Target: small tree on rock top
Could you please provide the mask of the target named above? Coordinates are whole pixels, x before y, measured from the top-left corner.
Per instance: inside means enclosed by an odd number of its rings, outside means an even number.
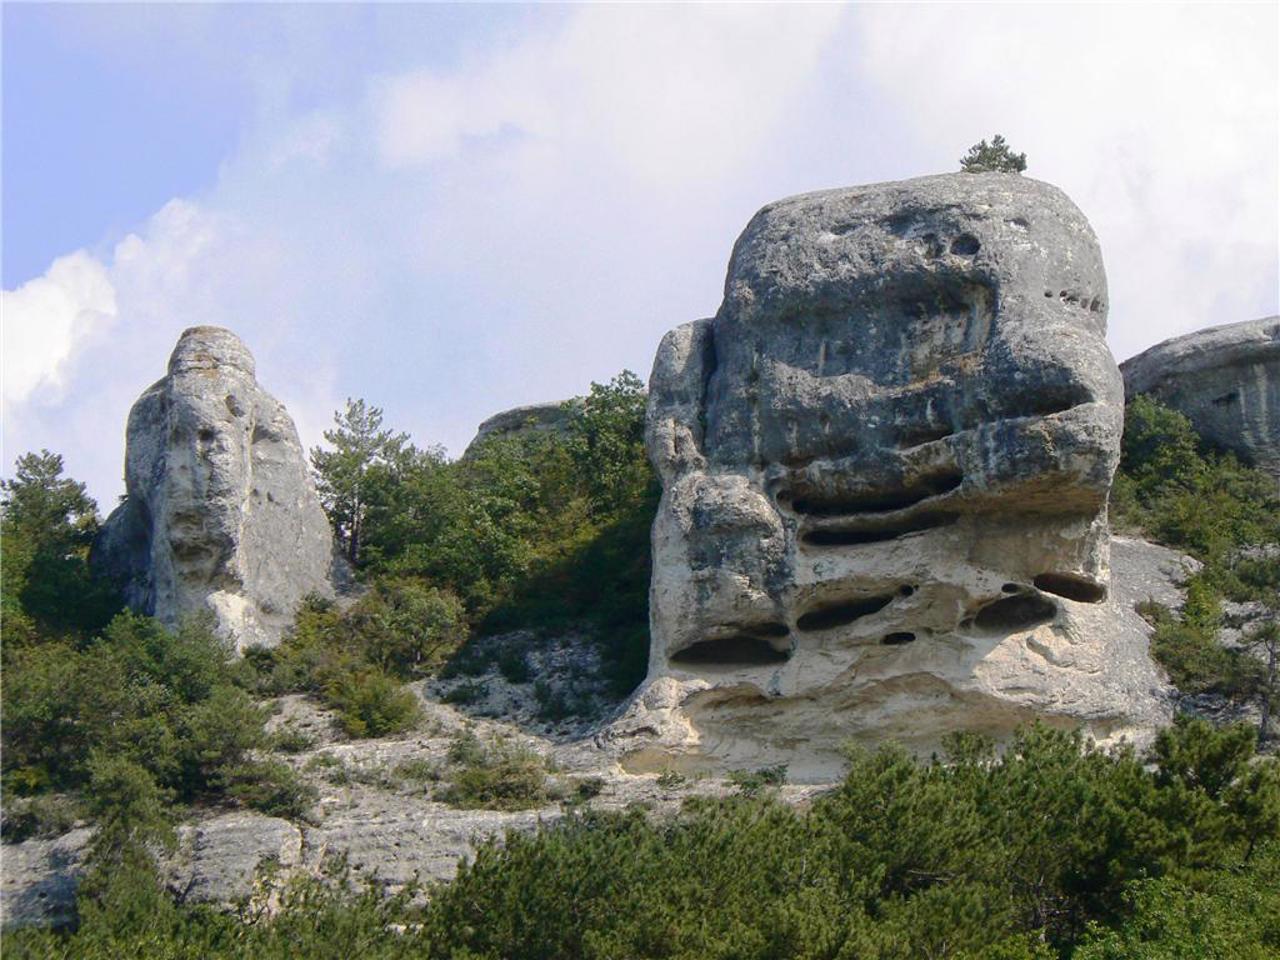
[[[970,147],[967,155],[960,160],[961,169],[965,172],[974,173],[988,172],[1021,173],[1026,169],[1026,153],[1015,154],[1009,147],[1002,135],[996,134],[989,145],[985,139]]]

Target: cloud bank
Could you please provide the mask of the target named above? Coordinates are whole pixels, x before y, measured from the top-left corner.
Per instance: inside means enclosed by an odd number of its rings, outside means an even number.
[[[662,331],[716,309],[732,240],[758,206],[792,192],[955,169],[967,145],[998,131],[1029,155],[1031,175],[1062,185],[1090,217],[1102,241],[1111,283],[1113,349],[1121,358],[1174,333],[1276,310],[1277,208],[1275,10],[1263,8],[704,5],[688,7],[594,6],[534,10],[518,29],[479,36],[447,57],[390,58],[300,101],[286,95],[288,57],[271,58],[257,109],[208,190],[171,201],[118,243],[59,259],[44,275],[5,295],[5,456],[43,445],[65,453],[69,468],[107,507],[120,489],[124,422],[130,402],[159,375],[181,329],[210,322],[236,329],[257,356],[259,380],[287,404],[311,445],[347,396],[364,396],[421,443],[443,442],[457,454],[485,416],[520,403],[564,398],[627,367],[645,375]],[[303,71],[361,40],[347,20],[328,37],[309,22]],[[378,37],[414,36],[426,8],[379,8]]]

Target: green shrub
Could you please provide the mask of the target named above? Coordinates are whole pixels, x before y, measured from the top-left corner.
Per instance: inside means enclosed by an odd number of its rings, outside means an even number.
[[[782,786],[786,781],[787,766],[782,764],[774,766],[759,768],[753,771],[738,769],[730,771],[726,779],[745,795],[753,795],[768,787]]]
[[[441,698],[443,703],[460,706],[468,706],[487,698],[487,684],[468,681],[458,685],[448,692]]]
[[[0,835],[7,844],[31,838],[51,838],[59,836],[70,830],[84,815],[83,803],[74,796],[63,794],[43,794],[24,798],[7,795],[0,820]]]
[[[542,757],[529,750],[508,745],[487,746],[469,729],[452,739],[447,755],[450,768],[447,773],[447,783],[437,798],[456,807],[467,809],[519,810],[545,805],[550,799],[546,783],[547,767]]]
[[[439,799],[455,807],[466,809],[521,810],[543,806],[549,801],[546,779],[547,770],[544,759],[534,752],[524,749],[502,746],[484,750],[479,757],[470,757],[465,761],[457,763],[449,773],[447,785],[438,795]]]
[[[315,788],[306,783],[286,764],[270,760],[257,760],[244,763],[228,771],[226,791],[228,797],[246,806],[266,814],[291,819],[304,819],[318,795]]]
[[[349,736],[360,738],[385,736],[406,731],[415,727],[421,718],[421,710],[417,698],[397,680],[375,669],[366,669],[336,675],[330,679],[325,691],[325,701],[337,711],[339,724]]]
[[[347,636],[344,640],[346,647],[387,672],[406,679],[435,673],[465,642],[469,633],[465,610],[460,600],[449,590],[430,586],[418,580],[400,578],[380,581],[346,613],[342,620]]]
[[[315,744],[315,739],[309,734],[292,723],[286,723],[269,736],[269,748],[288,754],[302,753],[312,748]]]
[[[532,679],[532,670],[530,665],[527,651],[520,646],[507,645],[498,656],[497,664],[499,672],[508,682],[515,684],[526,684]]]

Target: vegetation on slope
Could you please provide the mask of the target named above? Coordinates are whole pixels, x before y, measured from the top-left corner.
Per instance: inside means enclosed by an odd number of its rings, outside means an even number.
[[[285,765],[254,758],[254,751],[265,744],[264,713],[248,692],[252,676],[230,646],[196,620],[172,632],[151,619],[123,611],[111,586],[92,577],[86,556],[98,523],[96,506],[80,484],[63,477],[61,458],[44,452],[19,458],[15,479],[5,482],[2,527],[4,566],[2,663],[4,831],[7,840],[63,830],[82,815],[110,823],[114,806],[150,796],[160,808],[216,800],[296,816],[310,798]]]
[[[536,431],[486,438],[462,460],[448,462],[437,448],[419,449],[404,435],[383,427],[381,410],[353,400],[325,436],[333,449],[312,451],[322,497],[344,549],[371,592],[346,613],[313,605],[301,616],[294,637],[275,651],[254,654],[275,689],[321,691],[332,682],[334,663],[408,678],[432,674],[453,662],[473,661],[479,651],[466,649],[467,636],[519,628],[539,630],[582,628],[601,648],[610,686],[617,697],[627,694],[643,677],[647,656],[649,528],[660,488],[644,453],[644,390],[640,379],[625,371],[607,384],[594,384],[581,405],[569,405],[565,432]]]
[[[1204,568],[1188,582],[1185,604],[1178,614],[1149,604],[1145,612],[1154,624],[1153,655],[1167,669],[1174,684],[1185,693],[1216,693],[1238,701],[1256,700],[1261,707],[1263,737],[1280,696],[1277,656],[1280,651],[1280,491],[1273,477],[1242,465],[1233,456],[1206,449],[1186,417],[1143,395],[1128,403],[1121,465],[1112,495],[1116,526],[1135,528],[1152,539],[1186,551],[1202,562]],[[1236,648],[1226,648],[1218,641],[1224,622],[1222,601],[1254,605],[1261,612]]]
[[[204,910],[179,909],[150,892],[144,872],[118,869],[116,881],[83,893],[80,928],[73,932],[22,931],[6,939],[7,956],[255,957],[582,958],[960,958],[1269,957],[1280,951],[1280,776],[1276,761],[1254,762],[1252,731],[1183,720],[1160,736],[1147,765],[1129,751],[1110,755],[1087,749],[1078,736],[1037,726],[1024,731],[1002,756],[974,736],[955,738],[944,759],[923,763],[895,749],[853,753],[845,782],[805,812],[784,805],[768,793],[689,803],[675,819],[656,822],[639,811],[572,816],[560,826],[491,843],[416,909],[409,895],[389,901],[370,891],[299,880],[273,918],[246,907],[240,919]]]

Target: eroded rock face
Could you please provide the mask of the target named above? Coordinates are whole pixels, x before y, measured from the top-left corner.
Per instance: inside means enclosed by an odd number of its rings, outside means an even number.
[[[1186,415],[1203,438],[1280,478],[1280,316],[1206,329],[1164,341],[1121,364],[1127,396],[1148,394]]]
[[[1140,729],[1159,712],[1159,676],[1146,658],[1143,632],[1118,637],[1109,589],[1107,496],[1119,453],[1123,399],[1121,378],[1105,343],[1106,281],[1098,245],[1085,218],[1060,190],[1019,176],[955,174],[806,195],[770,204],[753,218],[734,248],[720,312],[670,332],[659,347],[650,384],[647,443],[665,490],[653,530],[652,641],[647,709],[663,715],[661,743],[634,760],[637,767],[674,757],[822,765],[846,736],[891,737],[926,746],[954,728],[1001,735],[1034,717],[1087,726],[1098,737]]]
[[[277,643],[301,599],[310,593],[333,596],[336,570],[331,529],[313,487],[295,426],[284,407],[256,383],[253,357],[237,336],[221,327],[196,327],[184,331],[169,361],[168,375],[144,392],[129,414],[126,443],[126,499],[109,517],[94,551],[94,562],[123,583],[128,605],[172,625],[184,615],[209,609],[221,630],[240,646]]]

